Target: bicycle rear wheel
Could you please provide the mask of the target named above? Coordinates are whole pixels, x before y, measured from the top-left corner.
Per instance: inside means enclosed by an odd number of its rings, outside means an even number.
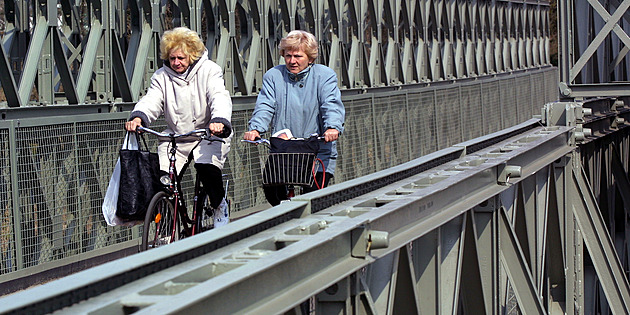
[[[180,226],[179,222],[175,222],[176,218],[175,214],[175,210],[172,203],[169,199],[169,194],[163,191],[160,191],[154,195],[150,203],[145,217],[141,247],[141,251],[166,245],[176,240],[180,233]],[[173,233],[173,227],[175,223],[175,233]]]

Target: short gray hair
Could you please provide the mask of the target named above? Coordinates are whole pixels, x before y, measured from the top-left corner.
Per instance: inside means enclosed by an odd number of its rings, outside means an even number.
[[[286,50],[298,50],[302,49],[306,54],[311,62],[315,60],[318,56],[318,44],[316,39],[314,35],[308,32],[301,30],[294,30],[289,32],[286,37],[282,38],[278,46],[281,56],[284,56]]]

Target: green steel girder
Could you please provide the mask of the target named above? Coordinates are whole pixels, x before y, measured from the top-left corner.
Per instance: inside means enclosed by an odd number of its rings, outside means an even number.
[[[35,24],[27,56],[24,61],[25,65],[24,70],[20,78],[19,89],[19,96],[21,104],[25,104],[28,103],[31,92],[34,85],[39,63],[49,28],[44,17],[39,17]]]
[[[6,97],[8,106],[13,107],[21,107],[21,99],[19,98],[18,91],[13,75],[0,75],[0,84],[1,84]],[[4,45],[0,45],[0,67],[2,68],[1,73],[11,73],[10,68],[11,70],[10,62],[4,47]]]
[[[519,246],[518,239],[515,232],[511,229],[512,224],[506,216],[505,211],[500,211],[499,216],[499,237],[501,240],[500,250],[501,258],[501,263],[507,274],[518,301],[519,309],[526,314],[543,314],[547,313],[541,300],[541,296],[537,288],[528,263],[524,259],[523,249]]]
[[[103,26],[99,20],[93,20],[90,26],[89,32],[84,50],[84,52],[80,69],[77,79],[77,93],[82,103],[87,103],[87,96],[92,78],[95,64],[99,61],[99,47],[103,38],[105,31]]]
[[[586,177],[583,171],[575,170],[572,177],[574,181],[574,185],[569,185],[570,193],[579,198],[580,202],[573,203],[573,211],[579,227],[581,236],[582,236],[590,254],[605,295],[614,314],[624,314],[630,312],[630,288],[624,269],[621,265],[619,257],[616,252],[613,242],[605,225],[605,221],[600,212],[597,208],[597,204],[588,183],[585,179]]]

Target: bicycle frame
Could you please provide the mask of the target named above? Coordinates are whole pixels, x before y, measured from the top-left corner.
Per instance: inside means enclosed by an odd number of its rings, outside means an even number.
[[[137,130],[149,132],[163,139],[168,139],[170,148],[168,155],[169,160],[168,183],[161,180],[162,184],[168,184],[167,188],[168,199],[173,207],[173,225],[170,227],[172,236],[167,243],[171,243],[180,238],[194,235],[200,232],[201,228],[201,215],[203,198],[199,200],[201,195],[206,196],[202,189],[198,175],[196,175],[193,202],[193,209],[192,220],[188,214],[188,209],[186,205],[181,184],[182,178],[193,159],[193,152],[196,148],[203,140],[211,141],[224,141],[218,138],[209,138],[206,133],[206,129],[198,129],[182,135],[168,134],[160,133],[144,127],[139,126]],[[187,161],[182,167],[181,172],[177,172],[176,162],[177,144],[177,139],[188,136],[192,136],[199,139],[199,140],[190,152]],[[179,224],[183,230],[181,234],[177,234]],[[202,132],[205,136],[199,136]],[[156,235],[159,235],[159,227]]]

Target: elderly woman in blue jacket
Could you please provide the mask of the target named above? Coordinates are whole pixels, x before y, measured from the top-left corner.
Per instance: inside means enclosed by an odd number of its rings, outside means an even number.
[[[138,101],[125,125],[126,130],[135,132],[138,125],[148,126],[163,114],[167,125],[165,132],[181,134],[197,129],[207,128],[215,135],[226,138],[225,143],[213,142],[206,145],[197,146],[193,153],[196,168],[214,211],[214,224],[216,228],[229,222],[229,213],[222,180],[222,170],[228,153],[230,149],[232,102],[228,91],[226,90],[221,67],[209,59],[207,49],[197,33],[185,27],[178,27],[163,33],[160,43],[161,58],[165,60],[164,66],[157,70],[151,78],[151,84],[145,96]],[[181,169],[195,143],[180,143],[177,149],[177,169]],[[167,157],[168,141],[159,143],[158,150],[161,171],[167,172],[170,162]]]
[[[332,69],[323,65],[313,63],[318,56],[318,46],[315,37],[310,33],[299,30],[294,30],[281,40],[279,46],[280,55],[284,58],[285,64],[276,66],[268,70],[263,77],[263,86],[257,98],[255,109],[249,123],[249,130],[244,135],[244,140],[254,140],[264,133],[274,134],[285,129],[290,130],[293,137],[300,138],[307,138],[314,133],[324,136],[325,143],[321,144],[316,156],[324,162],[325,174],[318,173],[316,177],[317,182],[322,182],[322,177],[326,178],[322,187],[326,186],[334,174],[337,156],[336,141],[343,131],[345,115],[345,110],[342,102],[336,74]],[[269,202],[274,205],[286,198],[286,193],[281,190],[274,192],[266,189],[265,193]],[[307,192],[316,189],[312,187],[304,190]]]

